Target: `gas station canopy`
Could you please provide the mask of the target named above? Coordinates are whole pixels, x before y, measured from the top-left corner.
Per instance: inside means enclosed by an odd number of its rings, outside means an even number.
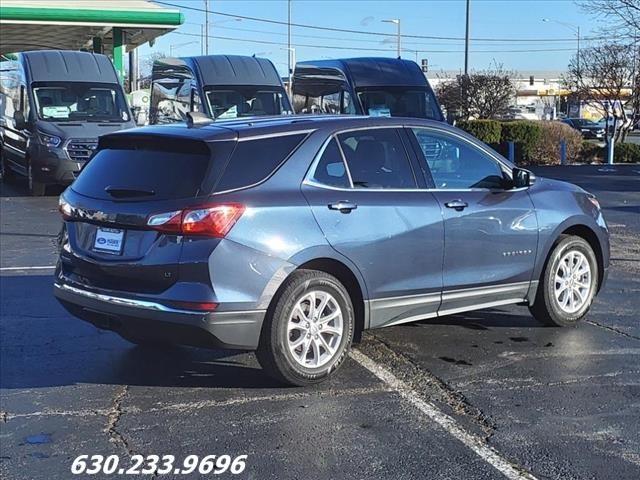
[[[173,30],[184,22],[183,14],[177,10],[167,9],[145,0],[52,0],[48,1],[28,0],[3,0],[0,4],[0,55],[31,50],[48,49],[88,50],[107,54],[112,56],[116,70],[123,71],[122,59],[123,49],[129,51],[146,42],[152,43],[158,37]]]

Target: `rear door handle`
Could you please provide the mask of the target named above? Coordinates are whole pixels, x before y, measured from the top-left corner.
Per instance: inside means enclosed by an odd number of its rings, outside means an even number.
[[[459,200],[455,200],[445,203],[446,208],[451,208],[456,210],[457,211],[461,211],[465,209],[468,205],[468,203],[458,199]]]
[[[339,202],[332,203],[327,206],[331,210],[336,210],[346,214],[350,213],[352,210],[357,209],[357,205],[353,203],[346,201],[337,201]]]

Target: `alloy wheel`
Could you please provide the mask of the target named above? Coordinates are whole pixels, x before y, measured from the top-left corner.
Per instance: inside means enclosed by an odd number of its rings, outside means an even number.
[[[343,314],[339,303],[330,293],[320,290],[313,290],[304,294],[296,303],[289,318],[287,332],[288,348],[294,359],[300,365],[307,368],[318,368],[323,366],[333,359],[337,352],[341,343],[344,332]]]
[[[572,314],[580,310],[590,300],[591,286],[591,267],[586,257],[582,252],[575,250],[571,250],[563,255],[558,264],[555,275],[554,286],[554,294],[560,308],[567,313]]]

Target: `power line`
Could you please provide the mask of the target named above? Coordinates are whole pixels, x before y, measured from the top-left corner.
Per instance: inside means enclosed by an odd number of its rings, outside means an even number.
[[[338,28],[295,23],[291,23],[291,26],[295,27],[319,30],[368,35],[374,35],[388,37],[396,37],[396,35],[388,33]],[[545,42],[566,42],[576,40],[572,38],[526,39],[492,38],[472,38],[471,41],[496,42],[539,42],[542,40]],[[275,20],[236,14],[231,14],[217,11],[209,10],[209,13],[222,16],[238,18],[245,20],[286,26],[288,23],[284,21]],[[465,37],[451,37],[402,34],[400,37],[407,38],[458,41],[464,41]],[[201,12],[207,12],[206,9],[188,6],[184,6],[159,0],[155,0],[156,4],[182,9]],[[610,39],[613,37],[585,37],[584,40],[599,40]]]
[[[377,48],[369,47],[350,47],[334,45],[302,44],[297,43],[295,47],[302,47],[341,50],[364,51],[373,51],[391,53],[392,49]],[[555,52],[576,51],[572,48],[563,48],[559,49],[529,49],[507,50],[472,50],[471,53],[521,53],[544,52]],[[231,37],[212,35],[208,35],[208,38],[223,40],[283,46],[287,46],[286,42],[278,42],[262,40],[255,40]],[[457,53],[463,53],[465,50],[425,50],[426,54]],[[169,33],[170,34],[197,37],[201,35],[191,33],[174,31]]]
[[[294,37],[316,39],[341,41],[360,42],[370,43],[377,40],[367,39],[351,38],[317,35],[293,34]],[[217,26],[217,29],[237,31],[271,35],[282,36],[287,36],[287,33],[255,29],[223,26]],[[426,47],[435,45],[456,46],[450,43],[434,42],[424,42],[406,41],[402,44],[407,45],[421,46]],[[571,40],[567,40],[566,43],[571,44],[575,44],[575,39]],[[504,45],[511,45],[513,42],[504,42]],[[484,44],[484,42],[480,41],[475,43],[476,45],[480,44]],[[546,44],[544,40],[535,43]],[[496,43],[491,43],[488,45],[496,45]]]

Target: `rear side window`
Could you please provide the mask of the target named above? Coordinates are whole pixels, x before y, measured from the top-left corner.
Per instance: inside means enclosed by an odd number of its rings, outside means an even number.
[[[211,154],[206,147],[202,151],[196,150],[188,152],[180,151],[137,150],[110,148],[100,150],[86,165],[71,187],[80,194],[95,198],[114,200],[161,200],[192,197],[200,194],[210,169]]]
[[[345,133],[338,136],[351,176],[354,188],[365,189],[369,188],[380,189],[410,189],[417,188],[415,178],[397,128],[385,128],[383,129],[370,129]]]
[[[293,152],[306,136],[306,134],[296,134],[240,141],[237,145],[228,164],[215,188],[215,192],[220,192],[254,185],[264,180],[274,172]]]
[[[333,138],[327,145],[322,154],[311,180],[320,184],[334,187],[345,188],[350,188],[350,183],[344,162],[337,143]]]

